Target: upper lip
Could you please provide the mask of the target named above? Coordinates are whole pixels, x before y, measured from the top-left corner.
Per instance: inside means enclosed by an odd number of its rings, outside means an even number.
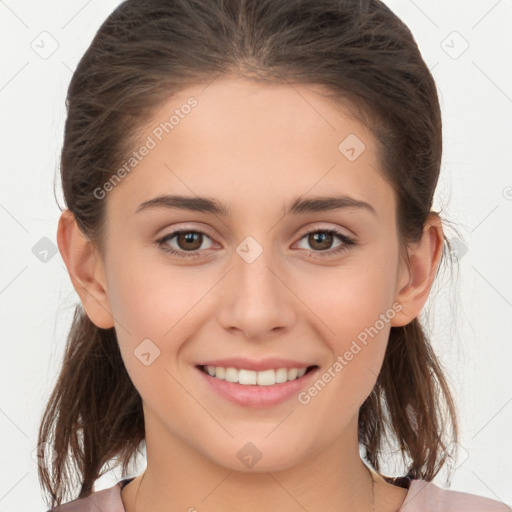
[[[262,360],[252,360],[242,357],[237,357],[235,358],[219,359],[201,362],[197,366],[217,366],[226,368],[231,367],[238,369],[245,369],[255,371],[262,371],[271,369],[288,368],[306,368],[314,365],[288,359],[280,358],[269,358]]]

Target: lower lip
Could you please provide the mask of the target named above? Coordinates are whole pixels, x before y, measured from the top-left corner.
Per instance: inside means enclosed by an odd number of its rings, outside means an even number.
[[[309,382],[311,378],[317,372],[318,368],[317,366],[299,378],[289,381],[268,386],[247,385],[231,382],[213,377],[196,367],[196,369],[202,376],[212,389],[225,398],[237,404],[248,407],[265,407],[275,405],[283,402],[293,396],[297,395],[301,389],[305,387]]]

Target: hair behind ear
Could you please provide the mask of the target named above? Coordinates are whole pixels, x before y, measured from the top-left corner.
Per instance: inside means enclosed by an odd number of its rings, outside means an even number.
[[[392,327],[383,364],[375,386],[371,393],[361,407],[359,419],[359,439],[366,449],[366,459],[379,472],[379,456],[382,460],[382,442],[388,432],[392,433],[399,444],[401,454],[407,468],[407,476],[416,479],[432,480],[449,457],[456,458],[458,437],[457,412],[444,373],[428,339],[421,326],[419,319],[415,318],[411,323],[401,327]],[[443,421],[446,417],[440,405],[446,405],[451,426],[451,433],[447,432],[446,427]]]
[[[131,381],[122,360],[114,329],[100,329],[86,316],[80,303],[75,310],[58,380],[45,408],[38,434],[38,446],[45,442],[52,447],[51,454],[42,450],[38,473],[40,479],[50,491],[52,501],[51,507],[76,498],[71,492],[76,486],[74,479],[76,474],[73,470],[78,469],[81,488],[78,498],[85,497],[92,493],[95,480],[101,476],[103,465],[118,456],[123,472],[127,470],[130,460],[145,437],[144,420],[141,398]]]

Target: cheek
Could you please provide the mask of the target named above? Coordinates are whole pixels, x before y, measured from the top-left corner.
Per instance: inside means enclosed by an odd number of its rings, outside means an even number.
[[[177,357],[188,339],[195,331],[199,322],[198,314],[203,315],[208,293],[213,287],[218,277],[208,274],[207,270],[194,270],[190,268],[167,265],[161,261],[157,262],[149,258],[137,257],[137,252],[125,250],[125,254],[131,254],[130,258],[118,258],[119,264],[110,264],[108,271],[109,302],[116,322],[115,329],[125,365],[136,386],[141,383],[140,378],[159,367],[171,370]],[[151,366],[145,367],[144,362],[150,362]],[[110,261],[117,261],[113,256]]]
[[[396,280],[396,262],[393,255],[376,251],[357,255],[336,267],[317,269],[306,274],[295,283],[298,296],[302,296],[309,310],[321,320],[322,334],[326,340],[330,340],[333,348],[339,351],[343,350],[348,342],[376,324],[381,314],[385,314],[392,307]],[[380,321],[377,326],[378,330],[384,330]]]
[[[322,380],[329,382],[328,386],[337,397],[329,395],[331,400],[340,407],[359,407],[371,391],[379,373],[385,353],[392,320],[397,312],[393,308],[396,262],[395,255],[388,249],[351,259],[347,264],[336,268],[331,268],[329,273],[312,275],[304,285],[310,285],[300,291],[307,299],[307,306],[322,322],[315,322],[319,329],[318,335],[329,346],[330,360],[326,361],[327,371]]]
[[[108,270],[109,301],[116,321],[124,326],[126,330],[120,328],[121,332],[129,332],[136,336],[161,338],[173,328],[180,318],[184,316],[196,299],[196,295],[199,291],[191,281],[192,274],[183,272],[178,268],[164,265],[161,261],[157,262],[150,258],[138,257],[136,251],[125,251],[132,256],[118,259],[119,264],[111,264]]]
[[[337,291],[330,302],[324,299],[321,311],[322,325],[326,325],[321,334],[329,350],[329,358],[323,362],[323,366],[316,379],[300,398],[300,404],[310,404],[317,411],[327,414],[317,426],[334,436],[339,429],[341,424],[356,416],[359,409],[374,387],[383,362],[390,330],[390,322],[394,316],[394,310],[390,307],[387,293],[375,286],[369,286],[365,292],[361,287],[359,293],[354,293],[347,278],[345,291]],[[315,296],[310,298],[314,304]]]
[[[192,288],[194,292],[180,293],[183,279],[176,270],[162,273],[162,264],[158,267],[154,264],[142,263],[136,258],[125,258],[121,264],[111,266],[109,276],[109,299],[116,322],[115,328],[124,365],[133,384],[148,407],[152,410],[165,407],[171,394],[174,408],[190,407],[190,401],[173,376],[181,380],[175,372],[173,362],[180,350],[182,342],[189,336],[190,326],[187,314],[198,300],[195,296],[201,291],[197,288]]]

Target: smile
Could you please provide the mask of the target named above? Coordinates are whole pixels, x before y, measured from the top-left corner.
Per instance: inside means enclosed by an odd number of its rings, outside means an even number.
[[[296,368],[286,368],[270,369],[261,371],[257,371],[245,369],[239,369],[231,367],[211,366],[206,366],[202,365],[198,367],[205,373],[217,379],[224,380],[228,382],[237,383],[242,385],[263,386],[270,386],[298,379],[304,376],[309,371],[316,367],[315,366]]]

